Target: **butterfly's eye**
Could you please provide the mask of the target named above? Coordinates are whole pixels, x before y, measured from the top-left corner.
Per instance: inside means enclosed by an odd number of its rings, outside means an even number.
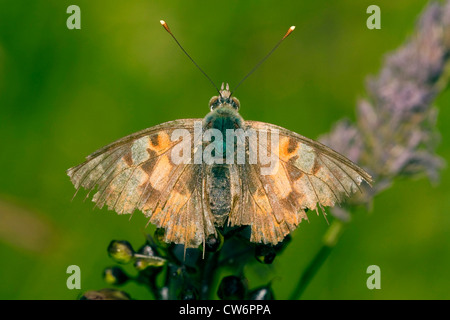
[[[238,99],[234,97],[230,98],[232,99],[232,103],[231,103],[233,107],[237,110],[239,110],[240,106],[240,103]]]
[[[217,96],[215,96],[211,98],[209,102],[209,106],[211,111],[215,109],[219,104],[219,97]]]

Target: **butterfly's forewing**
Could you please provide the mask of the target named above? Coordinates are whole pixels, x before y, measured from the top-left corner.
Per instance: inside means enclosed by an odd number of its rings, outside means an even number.
[[[194,141],[190,139],[179,139],[173,142],[171,138],[174,129],[186,129],[190,136],[193,136],[194,121],[201,121],[201,119],[184,119],[169,122],[141,131],[123,138],[91,154],[85,162],[68,170],[68,174],[77,189],[84,188],[90,191],[96,189],[93,200],[99,208],[106,206],[120,214],[129,214],[136,210],[140,210],[150,218],[150,222],[165,229],[165,238],[166,242],[185,243],[187,247],[196,247],[204,241],[205,235],[214,234],[215,230],[210,214],[203,204],[204,194],[202,165],[196,164],[176,164],[172,161],[171,152],[174,147],[181,143],[189,143],[189,150],[193,150]]]
[[[250,241],[275,244],[283,240],[287,233],[295,229],[302,219],[306,219],[305,209],[316,210],[320,207],[331,206],[342,202],[354,192],[359,189],[359,184],[364,180],[370,184],[372,180],[369,174],[345,157],[320,143],[297,134],[281,127],[266,123],[254,121],[246,121],[246,126],[255,130],[258,134],[270,134],[276,131],[279,135],[279,142],[278,147],[270,151],[279,159],[278,168],[271,175],[261,175],[261,164],[249,164],[241,165],[240,176],[243,184],[242,193],[243,202],[230,216],[230,225],[251,224],[252,233]]]

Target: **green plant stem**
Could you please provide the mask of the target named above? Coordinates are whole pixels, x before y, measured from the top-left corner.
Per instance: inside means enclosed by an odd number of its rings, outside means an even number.
[[[301,297],[308,285],[317,273],[324,263],[338,240],[343,231],[344,223],[338,220],[334,220],[325,234],[323,239],[323,243],[321,247],[307,267],[303,273],[296,287],[292,293],[290,299],[293,300],[297,300]]]
[[[202,277],[200,287],[200,299],[202,300],[211,299],[211,292],[214,281],[218,267],[218,263],[220,254],[220,251],[218,252],[208,253],[201,270]]]

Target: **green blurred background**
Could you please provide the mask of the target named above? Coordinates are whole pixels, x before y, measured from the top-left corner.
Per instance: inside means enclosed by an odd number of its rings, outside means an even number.
[[[65,173],[66,169],[83,161],[84,157],[104,145],[133,132],[170,120],[180,118],[203,117],[208,111],[208,101],[216,91],[182,53],[158,22],[164,18],[185,48],[218,85],[225,80],[233,87],[278,40],[291,25],[297,25],[295,32],[237,91],[243,117],[277,124],[312,138],[329,131],[335,121],[344,117],[354,120],[357,98],[365,95],[366,75],[377,73],[385,54],[401,45],[413,29],[417,17],[427,3],[422,0],[370,1],[362,0],[316,1],[116,1],[8,1],[0,0],[0,299],[74,299],[83,291],[107,287],[101,278],[102,269],[113,264],[105,250],[111,239],[126,239],[136,247],[143,244],[146,220],[143,215],[119,216],[106,210],[93,210],[92,201],[83,202],[84,194],[70,202],[75,190]],[[396,181],[394,187],[376,197],[373,213],[358,212],[327,261],[305,292],[304,299],[450,299],[450,212],[450,170],[442,170],[441,182],[434,186],[427,179]],[[272,279],[277,299],[287,299],[302,271],[320,247],[322,237],[328,226],[323,218],[310,213],[310,223],[304,223],[293,234],[293,241],[272,266],[260,265],[245,270],[252,288]],[[450,157],[450,109],[450,91],[440,95],[436,103],[440,108],[438,126],[443,138],[437,153],[448,161]],[[382,30],[368,30],[366,8],[373,3],[381,7]],[[381,290],[368,290],[366,268],[373,263],[381,267]],[[81,268],[81,290],[68,290],[66,268],[73,263]],[[75,4],[81,8],[81,30],[67,30],[67,6]],[[129,283],[122,288],[134,298],[144,299],[150,297],[145,287]]]

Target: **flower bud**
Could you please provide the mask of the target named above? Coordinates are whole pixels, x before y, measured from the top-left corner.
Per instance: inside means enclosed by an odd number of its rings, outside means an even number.
[[[274,295],[272,289],[270,285],[266,285],[268,286],[263,286],[253,290],[249,293],[249,297],[247,297],[251,300],[274,300]]]
[[[80,300],[131,300],[130,296],[126,293],[125,292],[113,289],[101,289],[103,290],[94,291],[90,291],[86,292],[81,296]]]
[[[180,300],[197,300],[198,298],[198,293],[196,289],[194,287],[190,286],[185,288],[180,292],[180,297],[179,295]]]
[[[154,239],[156,243],[159,247],[166,248],[168,247],[168,243],[166,243],[164,239],[165,233],[165,229],[163,228],[157,228],[154,233],[153,239]]]
[[[247,289],[246,285],[242,279],[238,277],[234,276],[227,276],[222,279],[217,293],[220,299],[225,300],[241,300],[245,297]]]
[[[131,245],[128,241],[121,241],[113,240],[108,247],[108,250],[109,256],[117,262],[122,263],[124,264],[129,262],[133,259],[134,255],[134,251]]]
[[[103,273],[103,277],[105,281],[106,282],[111,285],[121,285],[125,283],[129,278],[121,268],[119,267],[113,266],[115,267],[110,267],[105,269]]]
[[[255,256],[258,261],[265,264],[272,264],[276,256],[276,252],[274,247],[270,245],[257,245],[255,249]]]
[[[166,262],[167,260],[161,257],[155,256],[148,256],[137,254],[136,255],[136,260],[134,264],[134,266],[137,270],[141,271],[149,267],[159,267],[163,266]]]
[[[157,249],[153,247],[149,244],[146,244],[140,248],[138,252],[133,255],[136,259],[134,265],[136,269],[141,271],[147,268],[148,267],[159,267],[163,266],[166,262],[166,259],[159,256],[156,250]]]
[[[155,247],[150,244],[146,243],[137,251],[137,253],[150,256],[154,256],[158,255],[158,253]]]
[[[223,245],[224,239],[221,233],[219,231],[216,236],[212,234],[208,236],[205,242],[205,251],[208,252],[217,252],[221,249]]]

